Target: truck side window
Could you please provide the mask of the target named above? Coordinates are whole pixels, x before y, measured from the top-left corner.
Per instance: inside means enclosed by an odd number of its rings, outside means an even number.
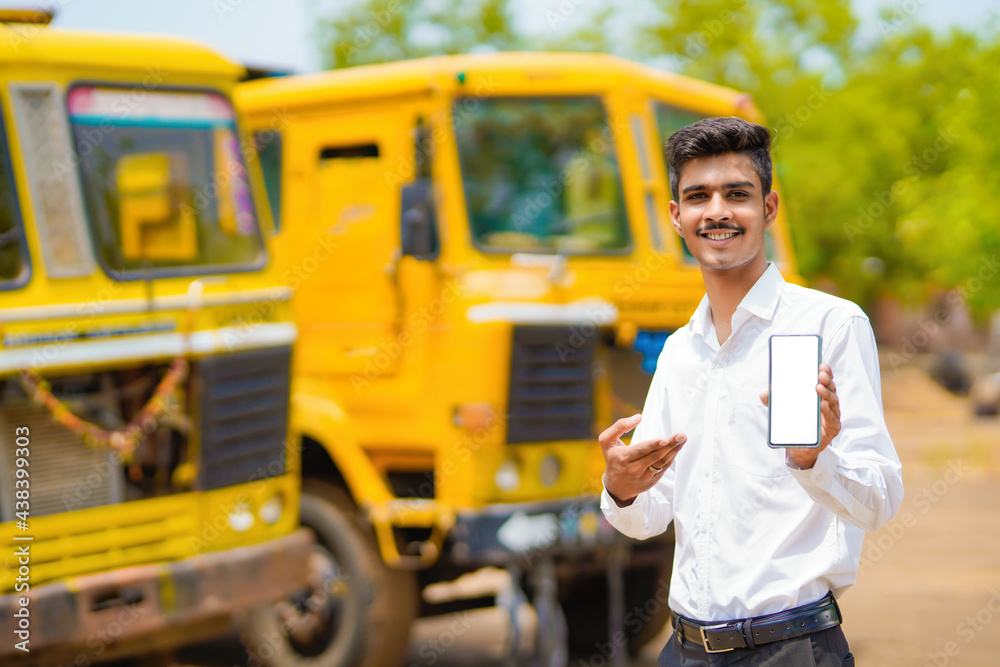
[[[273,130],[265,130],[254,133],[253,137],[261,169],[274,224],[275,230],[280,230],[281,184],[282,137],[281,133]]]
[[[436,212],[436,206],[431,167],[433,159],[434,147],[430,128],[422,118],[418,118],[413,131],[415,172],[413,181],[403,185],[401,192],[401,207],[400,234],[402,254],[425,260],[435,260],[440,252],[440,245]]]
[[[10,289],[22,286],[27,281],[29,270],[23,227],[17,199],[5,127],[0,113],[0,289]]]
[[[673,132],[704,118],[706,116],[659,102],[655,102],[654,107],[657,126],[660,136],[661,155],[664,161],[665,170],[669,175],[669,166],[666,162],[666,156],[665,145],[667,140]],[[682,248],[685,261],[692,263],[697,263],[681,237],[676,237]]]

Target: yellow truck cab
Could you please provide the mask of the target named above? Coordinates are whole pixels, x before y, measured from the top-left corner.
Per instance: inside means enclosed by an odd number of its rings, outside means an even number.
[[[235,97],[255,136],[278,232],[276,250],[286,283],[296,289],[294,308],[301,335],[293,373],[292,435],[302,447],[305,503],[352,524],[359,549],[380,553],[379,572],[355,570],[345,563],[362,557],[340,545],[335,527],[313,525],[334,566],[345,568],[374,590],[373,602],[350,607],[404,636],[412,616],[458,605],[433,605],[417,591],[485,565],[505,566],[513,574],[509,602],[531,593],[555,652],[562,641],[591,652],[609,638],[608,608],[633,649],[652,637],[666,622],[672,541],[626,542],[605,523],[598,507],[603,461],[595,436],[618,417],[639,411],[665,336],[686,323],[704,293],[700,271],[671,227],[668,215],[669,188],[662,146],[670,132],[699,118],[718,115],[759,118],[747,95],[604,55],[511,53],[442,57],[242,83]],[[313,655],[332,655],[352,642],[376,664],[398,662],[405,640],[370,642],[345,623],[330,623],[327,647],[312,645]],[[795,274],[784,218],[780,216],[769,237],[769,250],[786,275]],[[660,600],[654,613],[641,607],[648,600]]]
[[[0,12],[0,440],[0,664],[78,665],[155,652],[229,632],[235,622],[303,589],[312,536],[298,525],[299,484],[298,448],[287,451],[291,351],[297,335],[285,287],[265,245],[272,229],[260,175],[229,100],[244,68],[199,45],[174,39],[74,32],[49,28],[46,12]]]

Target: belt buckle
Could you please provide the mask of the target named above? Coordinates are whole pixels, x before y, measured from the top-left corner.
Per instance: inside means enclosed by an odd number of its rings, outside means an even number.
[[[719,649],[711,649],[706,633],[706,630],[715,630],[725,628],[729,626],[729,624],[719,624],[721,625],[709,626],[704,626],[698,625],[703,645],[703,647],[707,653],[717,653],[728,652],[734,650],[734,647]]]

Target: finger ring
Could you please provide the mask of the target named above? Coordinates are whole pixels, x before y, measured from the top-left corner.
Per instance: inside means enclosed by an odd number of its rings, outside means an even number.
[[[649,470],[655,474],[662,472],[664,468],[662,467],[658,468],[653,466],[654,465],[649,465]]]

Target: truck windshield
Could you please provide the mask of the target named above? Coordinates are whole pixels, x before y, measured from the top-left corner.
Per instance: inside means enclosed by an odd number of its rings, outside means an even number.
[[[68,105],[85,198],[100,258],[108,271],[122,279],[143,278],[153,269],[160,274],[200,274],[263,267],[265,257],[258,221],[247,180],[232,108],[225,96],[209,92],[169,92],[77,85],[69,93]]]
[[[453,115],[468,214],[476,246],[490,252],[534,252],[572,254],[620,253],[628,250],[630,242],[618,166],[604,108],[598,97],[549,97],[545,98],[459,98],[454,105]]]

